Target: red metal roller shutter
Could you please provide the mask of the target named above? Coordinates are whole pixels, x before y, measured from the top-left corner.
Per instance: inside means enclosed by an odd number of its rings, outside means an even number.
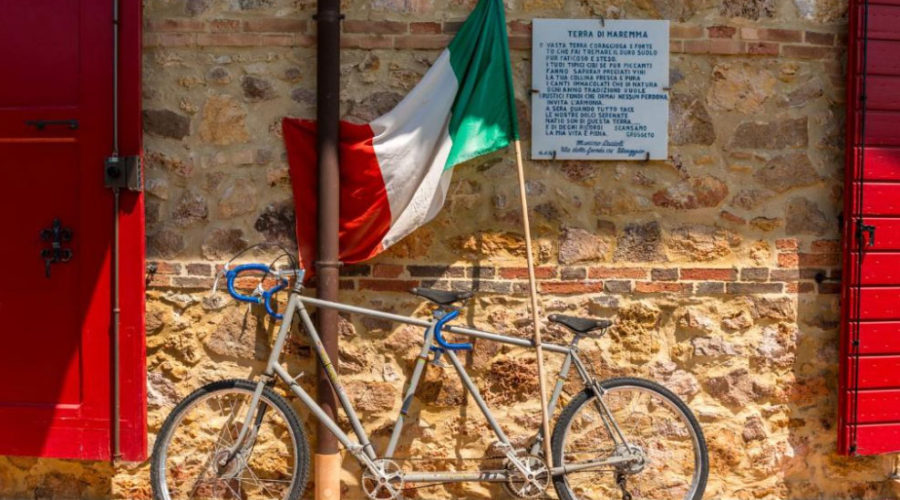
[[[839,422],[839,452],[846,454],[874,454],[900,451],[900,57],[900,0],[879,0],[867,2],[858,0],[851,3],[848,61],[847,150],[843,239],[844,258],[843,267],[840,403]]]

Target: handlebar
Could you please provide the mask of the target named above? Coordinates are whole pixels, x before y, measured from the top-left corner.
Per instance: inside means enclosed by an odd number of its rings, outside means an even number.
[[[301,270],[285,273],[273,270],[265,264],[253,263],[251,264],[243,264],[224,271],[228,291],[231,296],[239,301],[258,304],[263,304],[268,314],[277,319],[283,319],[283,315],[278,313],[273,307],[271,303],[272,297],[278,292],[284,289],[289,285],[289,281],[285,274],[291,274],[296,275],[299,279],[303,280],[303,271]],[[263,290],[260,285],[257,290],[258,296],[242,294],[235,289],[235,281],[241,273],[255,271],[275,276],[279,281],[275,286],[267,290]]]
[[[449,350],[469,350],[473,349],[473,345],[470,343],[448,343],[442,336],[442,327],[448,322],[459,316],[459,310],[453,310],[448,312],[438,319],[439,320],[435,323],[434,332],[434,340],[443,348]]]

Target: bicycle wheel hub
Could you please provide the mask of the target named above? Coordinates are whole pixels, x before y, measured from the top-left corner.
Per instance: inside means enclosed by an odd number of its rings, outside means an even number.
[[[404,484],[402,471],[397,463],[388,459],[374,460],[375,470],[367,469],[363,471],[361,479],[361,484],[366,496],[370,499],[387,499],[392,500],[400,498],[402,493]]]
[[[617,469],[626,474],[636,474],[641,472],[648,464],[648,460],[646,454],[642,448],[638,445],[630,444],[626,452],[624,446],[620,446],[621,450],[620,454],[625,455],[630,455],[633,459],[621,464]]]

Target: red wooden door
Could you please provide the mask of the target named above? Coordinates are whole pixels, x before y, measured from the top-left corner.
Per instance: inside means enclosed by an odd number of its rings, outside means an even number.
[[[841,376],[840,384],[839,451],[846,454],[874,454],[900,451],[900,57],[900,0],[875,0],[868,3],[858,0],[851,3],[850,32],[848,63],[847,164],[845,186],[844,232],[844,278],[842,296]]]
[[[0,349],[0,454],[14,454],[98,459],[109,457],[111,444],[110,339],[111,323],[110,262],[113,210],[111,193],[103,187],[102,166],[112,147],[112,3],[87,0],[46,0],[36,1],[0,0],[0,58],[3,62],[3,74],[0,78],[0,218],[3,234],[0,257],[4,278],[0,291],[0,314],[4,319]],[[71,239],[60,244],[71,251],[70,262],[50,264],[49,276],[40,252],[53,244],[41,239],[41,232],[56,220],[71,233]]]

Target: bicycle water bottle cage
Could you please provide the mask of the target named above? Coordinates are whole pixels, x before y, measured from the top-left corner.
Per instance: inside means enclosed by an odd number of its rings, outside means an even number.
[[[445,324],[459,316],[459,310],[454,310],[448,311],[435,311],[434,315],[437,320],[434,327],[434,338],[435,340],[441,348],[449,350],[471,350],[474,346],[470,343],[449,343],[442,337],[442,329]]]
[[[274,294],[282,290],[289,284],[288,280],[282,277],[279,283],[270,289],[262,291],[261,296],[252,296],[239,293],[235,288],[234,281],[242,272],[255,271],[262,272],[267,274],[271,273],[271,269],[266,264],[243,264],[227,271],[225,274],[227,281],[227,288],[230,295],[234,298],[239,301],[258,304],[263,304],[268,314],[276,319],[283,319],[283,315],[276,312],[271,304],[271,300]]]

